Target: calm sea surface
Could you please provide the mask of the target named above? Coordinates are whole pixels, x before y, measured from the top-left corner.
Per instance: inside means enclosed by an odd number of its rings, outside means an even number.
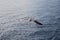
[[[60,40],[60,0],[0,0],[0,40]],[[28,18],[33,18],[44,24],[45,25],[41,25],[41,26],[36,24],[33,22],[29,23],[27,19],[30,19]]]

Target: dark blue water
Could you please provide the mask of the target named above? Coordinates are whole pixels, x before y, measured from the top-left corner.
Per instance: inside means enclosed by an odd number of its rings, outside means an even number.
[[[0,40],[60,40],[60,0],[4,0],[6,1],[1,0],[0,3]],[[27,19],[29,19],[30,18],[34,18],[38,20],[39,21],[45,25],[41,25],[41,26],[36,24],[33,22],[29,23]]]

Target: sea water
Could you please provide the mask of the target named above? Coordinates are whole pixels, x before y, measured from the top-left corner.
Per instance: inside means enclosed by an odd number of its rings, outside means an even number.
[[[0,40],[60,40],[60,0],[0,0]],[[28,22],[28,20],[29,18],[33,18],[37,20],[42,23],[44,24],[42,25],[37,25],[36,23],[32,22]]]

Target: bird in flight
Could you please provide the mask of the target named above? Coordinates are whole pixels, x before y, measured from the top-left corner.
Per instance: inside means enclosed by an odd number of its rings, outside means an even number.
[[[44,25],[42,23],[34,19],[29,19],[29,22],[33,22],[39,25]]]

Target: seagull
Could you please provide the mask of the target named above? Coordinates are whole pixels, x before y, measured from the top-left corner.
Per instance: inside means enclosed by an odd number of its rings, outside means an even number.
[[[33,22],[39,25],[44,25],[38,21],[34,19],[29,19],[29,22]]]

